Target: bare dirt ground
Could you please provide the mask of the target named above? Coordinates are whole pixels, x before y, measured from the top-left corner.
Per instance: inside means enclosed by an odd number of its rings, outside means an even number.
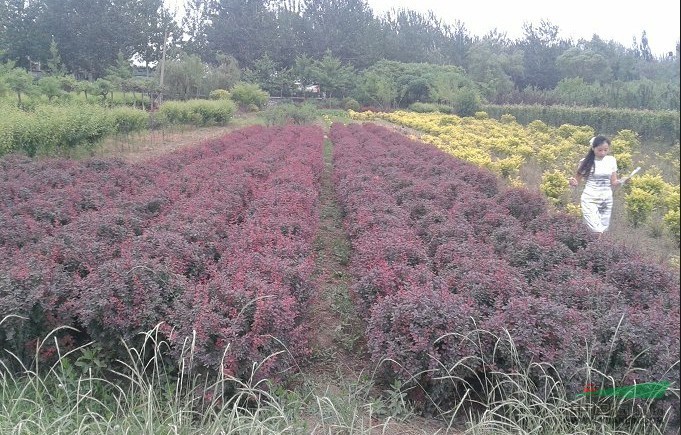
[[[218,138],[232,131],[258,122],[253,114],[244,114],[236,118],[227,126],[205,127],[201,128],[191,127],[176,127],[168,129],[152,130],[141,133],[124,136],[117,136],[106,140],[95,153],[100,156],[115,156],[123,158],[129,161],[140,161],[167,153],[189,146],[195,145],[203,141]]]

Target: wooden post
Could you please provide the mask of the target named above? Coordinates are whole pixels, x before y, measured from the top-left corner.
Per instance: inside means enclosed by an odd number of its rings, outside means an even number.
[[[166,55],[166,51],[168,32],[166,27],[164,34],[164,38],[162,52],[162,57],[161,61],[160,72],[159,87],[160,87],[158,99],[158,106],[160,106],[162,102],[163,96],[164,75],[164,71]]]

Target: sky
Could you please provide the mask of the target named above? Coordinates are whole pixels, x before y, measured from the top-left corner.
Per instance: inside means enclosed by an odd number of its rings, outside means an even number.
[[[422,12],[433,11],[444,23],[453,24],[458,20],[463,23],[471,35],[482,37],[495,28],[501,33],[506,33],[511,40],[523,37],[523,25],[527,23],[537,27],[542,20],[548,21],[559,28],[558,38],[571,39],[575,42],[580,38],[590,40],[594,33],[606,41],[613,40],[628,48],[632,47],[634,36],[639,43],[642,33],[646,31],[651,50],[654,55],[659,56],[671,51],[675,51],[680,32],[680,0],[647,0],[640,2],[626,2],[621,0],[429,0],[366,0],[376,15],[380,15],[392,9],[405,8]],[[184,0],[164,0],[172,10],[180,10]]]

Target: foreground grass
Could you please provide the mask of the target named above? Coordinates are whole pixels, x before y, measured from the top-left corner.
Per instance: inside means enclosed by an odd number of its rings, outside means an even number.
[[[0,360],[0,434],[306,434],[446,433],[451,434],[655,434],[678,433],[669,423],[669,414],[655,421],[648,418],[646,403],[634,405],[623,401],[611,403],[605,413],[583,401],[568,398],[561,381],[546,373],[544,385],[534,385],[526,373],[491,373],[474,394],[471,389],[453,409],[443,409],[433,418],[440,423],[418,432],[407,422],[415,417],[400,384],[383,389],[383,394],[375,394],[377,384],[370,374],[363,374],[354,379],[346,379],[343,386],[332,391],[303,378],[294,379],[295,389],[288,389],[286,384],[255,380],[260,363],[253,364],[253,377],[244,381],[220,374],[200,375],[193,365],[190,339],[176,365],[169,365],[163,356],[167,353],[167,346],[155,329],[143,334],[143,343],[137,348],[126,347],[128,359],[104,362],[94,342],[60,355],[57,360],[48,365],[36,358],[28,367],[6,352]],[[53,331],[42,343],[50,343],[58,331]],[[546,368],[540,364],[533,364],[527,371]],[[442,382],[458,381],[443,375]],[[42,344],[38,343],[35,353],[40,354]],[[678,389],[672,392],[678,400]]]

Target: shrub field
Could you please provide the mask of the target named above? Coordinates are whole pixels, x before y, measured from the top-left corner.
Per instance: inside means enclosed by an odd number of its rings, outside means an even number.
[[[311,127],[260,128],[252,127],[188,150],[134,166],[115,159],[79,161],[36,161],[10,156],[1,161],[0,262],[0,318],[14,314],[0,328],[0,346],[25,359],[35,347],[35,342],[56,327],[67,325],[79,328],[77,335],[65,329],[57,336],[62,352],[91,339],[101,343],[110,358],[120,357],[120,339],[134,341],[137,334],[163,322],[162,330],[171,344],[181,347],[185,338],[194,336],[196,362],[202,366],[241,375],[251,372],[251,364],[285,348],[294,357],[306,355],[306,326],[301,320],[301,306],[310,297],[311,245],[316,232],[318,184],[322,163],[322,129]],[[283,365],[283,355],[258,372],[265,376],[275,376]],[[57,350],[53,342],[41,348],[41,357],[49,361]]]
[[[286,379],[309,359],[309,339],[318,326],[310,323],[310,307],[320,295],[315,273],[315,242],[320,226],[320,196],[324,166],[324,129],[312,125],[251,126],[188,148],[133,164],[117,158],[81,160],[35,159],[9,154],[0,160],[0,347],[0,374],[62,361],[66,352],[79,350],[92,341],[98,343],[98,356],[112,367],[129,358],[130,347],[145,349],[149,337],[139,333],[154,330],[169,345],[154,353],[180,367],[178,373],[209,373],[247,382]],[[679,272],[607,238],[598,241],[574,215],[553,207],[544,194],[506,183],[493,170],[459,159],[448,152],[371,123],[346,125],[334,122],[327,133],[333,150],[331,179],[343,218],[343,230],[351,246],[348,263],[350,300],[362,319],[366,346],[379,380],[425,412],[453,410],[465,398],[492,408],[495,392],[503,391],[517,400],[505,379],[521,373],[545,401],[553,401],[557,385],[570,401],[590,383],[604,388],[653,381],[670,381],[671,388],[663,400],[631,402],[657,419],[679,421]],[[576,129],[570,132],[588,139],[591,132]],[[238,402],[251,410],[253,396]],[[188,343],[192,357],[185,361]]]
[[[587,382],[622,385],[655,380],[668,380],[678,387],[679,331],[679,274],[610,241],[596,241],[575,216],[551,211],[542,195],[520,188],[502,188],[493,173],[448,156],[443,152],[373,124],[343,126],[334,123],[330,134],[335,146],[335,179],[353,249],[350,265],[355,282],[351,292],[358,309],[368,319],[367,340],[373,360],[382,367],[384,376],[391,381],[418,382],[436,402],[443,403],[480,381],[489,371],[515,372],[537,361],[547,365],[549,372],[563,379],[569,395],[578,393]],[[498,345],[507,334],[514,338],[515,350]],[[546,372],[538,371],[533,379],[539,385]]]

